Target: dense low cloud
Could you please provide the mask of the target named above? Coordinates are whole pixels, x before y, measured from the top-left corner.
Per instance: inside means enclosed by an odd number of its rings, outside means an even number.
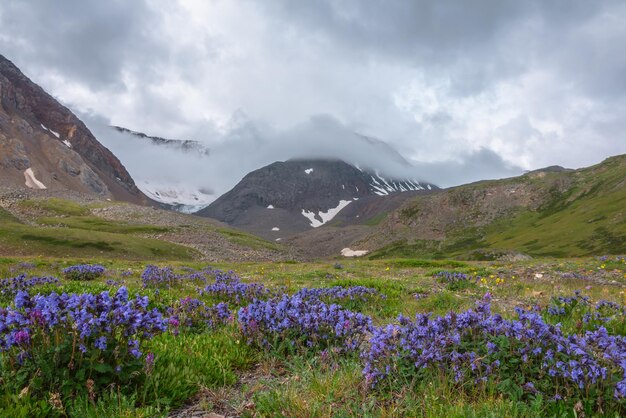
[[[626,77],[626,55],[621,50],[626,41],[626,3],[616,0],[549,2],[537,0],[417,1],[348,0],[339,2],[327,0],[296,2],[286,0],[206,1],[202,0],[88,1],[6,0],[0,3],[0,51],[37,82],[78,113],[91,115],[87,124],[118,154],[134,176],[168,175],[177,179],[191,177],[219,191],[234,183],[246,172],[273,161],[296,157],[334,156],[398,174],[404,170],[441,185],[453,185],[484,178],[502,177],[554,164],[577,167],[596,163],[608,156],[626,152]],[[182,160],[175,152],[138,148],[138,143],[125,141],[101,127],[113,124],[159,136],[204,141],[211,149],[211,163]],[[400,154],[377,142],[363,138],[379,138]]]
[[[462,155],[456,160],[448,160],[432,163],[423,163],[406,159],[390,146],[379,140],[358,135],[330,116],[317,116],[288,130],[276,131],[258,126],[244,118],[224,132],[218,133],[208,154],[182,151],[162,146],[151,146],[149,141],[113,130],[103,118],[85,114],[80,117],[86,121],[100,140],[117,155],[124,156],[124,162],[132,175],[141,185],[144,181],[193,190],[202,190],[211,196],[206,201],[215,199],[230,189],[249,172],[276,161],[283,161],[294,158],[334,158],[343,160],[363,168],[374,170],[387,177],[425,180],[436,179],[439,186],[445,187],[457,184],[460,178],[467,182],[490,178],[499,178],[521,174],[523,170],[504,161],[494,152],[484,149]]]

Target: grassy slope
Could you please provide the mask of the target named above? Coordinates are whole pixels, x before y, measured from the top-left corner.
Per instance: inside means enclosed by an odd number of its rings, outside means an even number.
[[[519,251],[535,256],[579,256],[608,253],[613,254],[626,253],[626,184],[626,156],[617,156],[609,159],[598,165],[573,172],[549,173],[543,178],[523,177],[523,182],[534,182],[545,191],[548,197],[537,211],[524,208],[500,218],[484,228],[465,227],[448,230],[445,241],[397,241],[373,253],[372,258],[397,257],[469,257],[475,250]],[[564,193],[555,193],[549,186],[565,178],[574,179],[573,186]],[[468,189],[487,186],[493,182],[463,186]],[[503,181],[512,183],[519,182],[520,178]]]
[[[43,228],[11,222],[0,223],[0,252],[6,254],[66,257],[110,257],[124,259],[148,260],[157,259],[174,259],[189,260],[193,259],[194,251],[185,247],[157,240],[138,237],[132,235],[62,227]]]
[[[34,218],[34,224],[26,224],[21,222],[6,210],[0,208],[0,255],[7,255],[102,258],[133,260],[173,260],[188,261],[198,258],[200,254],[190,248],[159,239],[147,238],[143,234],[157,234],[183,230],[192,226],[182,224],[177,227],[167,227],[156,225],[108,220],[91,214],[91,209],[108,204],[83,205],[67,200],[53,198],[44,200],[33,199],[20,202],[19,209],[32,214],[28,218]],[[195,228],[206,228],[206,233],[218,233],[243,250],[267,250],[282,251],[281,247],[273,243],[240,231],[217,227],[206,224]]]

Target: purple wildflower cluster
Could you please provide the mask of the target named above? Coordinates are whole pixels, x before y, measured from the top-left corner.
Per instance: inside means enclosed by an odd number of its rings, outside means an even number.
[[[252,301],[256,299],[260,299],[267,298],[272,296],[270,290],[261,284],[257,283],[245,283],[231,271],[225,272],[216,270],[212,272],[215,278],[214,283],[208,284],[205,288],[200,291],[200,294],[214,298],[218,300],[230,302],[237,304],[241,304]]]
[[[467,286],[480,280],[480,277],[473,277],[461,272],[440,271],[434,274],[438,281],[447,285],[447,287],[453,290],[464,288]]]
[[[240,309],[238,313],[239,324],[244,335],[250,342],[266,348],[277,348],[286,343],[288,349],[295,348],[312,348],[319,350],[330,348],[337,351],[352,351],[359,348],[372,328],[371,319],[365,315],[347,310],[335,304],[328,305],[316,299],[305,299],[296,295],[292,296],[285,295],[266,301],[256,300],[249,305]]]
[[[17,265],[18,266],[13,266],[8,269],[11,273],[19,271],[30,270],[35,268],[37,266],[33,263],[29,262],[22,262]]]
[[[614,330],[619,329],[626,330],[626,307],[614,302],[605,300],[600,300],[594,305],[587,296],[583,296],[580,291],[576,291],[573,297],[557,297],[553,298],[551,303],[546,310],[549,319],[554,317],[559,319],[570,318],[580,321],[579,329],[586,330],[595,330],[600,326],[613,327]]]
[[[208,306],[203,302],[194,298],[188,297],[182,299],[167,310],[169,316],[168,323],[173,333],[178,334],[181,328],[187,331],[202,331],[214,328],[220,325],[233,321],[233,313],[228,309],[228,304],[221,302],[212,306]]]
[[[570,315],[576,307],[589,305],[589,297],[582,295],[580,291],[576,291],[572,297],[565,297],[563,296],[553,297],[551,303],[547,309],[548,314],[555,316],[559,316]]]
[[[613,256],[604,255],[606,256],[602,256],[598,257],[598,260],[602,262],[611,262],[622,263],[626,262],[626,256],[617,256],[611,257]]]
[[[618,336],[609,336],[604,327],[583,336],[564,335],[559,327],[545,323],[538,312],[517,309],[518,319],[509,321],[490,313],[490,297],[488,293],[474,310],[432,318],[428,315],[417,314],[414,321],[401,316],[398,323],[375,328],[368,349],[362,355],[365,360],[364,376],[372,386],[389,376],[405,372],[417,375],[419,370],[431,370],[452,374],[455,380],[462,384],[474,384],[491,379],[498,381],[513,377],[523,389],[557,398],[579,395],[592,388],[612,390],[615,398],[623,398],[626,394],[626,338]],[[610,385],[618,379],[616,387]]]
[[[621,324],[622,329],[626,332],[626,306],[624,306],[614,302],[605,300],[599,300],[593,308],[585,312],[582,318],[583,323],[587,325],[587,328],[595,329],[602,325],[610,326],[606,324],[613,321],[617,324]]]
[[[129,358],[141,358],[140,346],[142,341],[166,330],[166,321],[156,309],[148,310],[148,297],[138,297],[129,301],[127,288],[122,287],[112,297],[107,291],[96,295],[88,293],[78,294],[56,294],[29,296],[27,292],[21,291],[15,296],[14,307],[0,308],[0,350],[16,356],[20,363],[27,359],[36,357],[32,353],[40,350],[62,348],[72,351],[71,363],[75,363],[83,357],[89,358],[91,362],[112,362],[111,367],[122,367]]]
[[[315,299],[341,301],[355,301],[353,300],[367,301],[373,298],[380,298],[385,299],[385,295],[379,293],[376,289],[363,286],[357,286],[347,287],[336,286],[328,288],[303,288],[293,295],[305,299]]]
[[[76,265],[68,267],[63,270],[65,277],[69,279],[74,280],[86,281],[95,279],[103,275],[106,269],[103,266],[95,264],[85,264],[83,265]]]
[[[175,285],[179,281],[180,277],[174,273],[172,269],[168,267],[159,268],[158,266],[152,265],[147,265],[141,275],[144,288],[154,287],[152,288],[169,288]]]
[[[175,273],[172,268],[168,267],[159,268],[158,266],[152,265],[147,265],[141,275],[144,288],[170,288],[186,282],[207,282],[207,277],[214,275],[214,271],[209,268],[199,271],[186,267],[182,269],[185,273],[179,274]]]
[[[24,274],[19,274],[21,275],[11,278],[0,279],[0,295],[5,296],[14,296],[19,291],[27,290],[35,286],[50,284],[58,284],[59,282],[58,278],[48,276],[44,277],[28,277]]]
[[[588,279],[588,277],[582,274],[574,272],[565,272],[560,274],[563,279],[579,279],[581,280]]]

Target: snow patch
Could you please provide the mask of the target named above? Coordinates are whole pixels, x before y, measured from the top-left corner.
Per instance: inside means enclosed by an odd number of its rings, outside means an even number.
[[[353,201],[345,200],[340,200],[338,207],[328,209],[326,212],[320,211],[317,215],[313,212],[302,209],[302,215],[309,219],[311,227],[316,228],[323,225],[331,220],[345,207]],[[318,215],[321,220],[320,222],[317,218]]]
[[[275,231],[280,231],[280,228],[276,227],[274,227],[270,230]]]
[[[345,257],[359,257],[367,254],[369,252],[366,250],[352,250],[349,248],[345,248],[341,250],[341,255]]]
[[[279,241],[282,239],[280,238],[276,238],[275,241]]]
[[[72,148],[72,146],[70,142],[68,141],[70,140],[65,139],[67,140],[63,140],[63,142],[68,148]]]
[[[41,124],[40,124],[43,129],[49,132],[53,135],[58,139],[60,139],[60,134],[56,132],[51,129],[47,128],[45,125]]]
[[[29,168],[24,171],[25,181],[25,185],[30,188],[33,189],[46,189],[46,186],[36,178],[32,169],[33,168]]]
[[[213,201],[215,197],[191,186],[182,184],[173,183],[157,182],[149,180],[137,180],[136,185],[146,195],[156,201],[173,206],[175,210],[185,213],[193,213],[207,206]]]
[[[307,174],[309,174],[315,170],[312,168],[310,168],[303,171]]]
[[[267,209],[274,209],[274,206],[270,204],[270,205],[267,206]]]

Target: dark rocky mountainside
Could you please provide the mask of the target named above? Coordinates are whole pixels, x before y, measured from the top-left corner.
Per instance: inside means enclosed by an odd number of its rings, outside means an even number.
[[[141,203],[149,202],[148,198],[137,188],[133,180],[123,165],[109,150],[99,143],[86,126],[70,111],[28,78],[9,60],[0,55],[0,185],[9,186],[25,186],[36,189],[73,190],[78,192],[95,194],[102,197]]]
[[[380,214],[379,206],[386,207],[385,202],[391,201],[400,203],[397,199],[387,200],[383,197],[401,192],[407,192],[406,196],[433,191],[439,189],[431,184],[411,179],[389,179],[368,170],[363,170],[339,160],[291,160],[284,162],[276,162],[248,174],[232,189],[207,207],[199,211],[198,215],[214,218],[266,238],[281,239],[287,236],[341,220],[343,224],[361,223]],[[350,212],[350,220],[341,215]],[[366,216],[361,216],[362,209],[366,211]]]

